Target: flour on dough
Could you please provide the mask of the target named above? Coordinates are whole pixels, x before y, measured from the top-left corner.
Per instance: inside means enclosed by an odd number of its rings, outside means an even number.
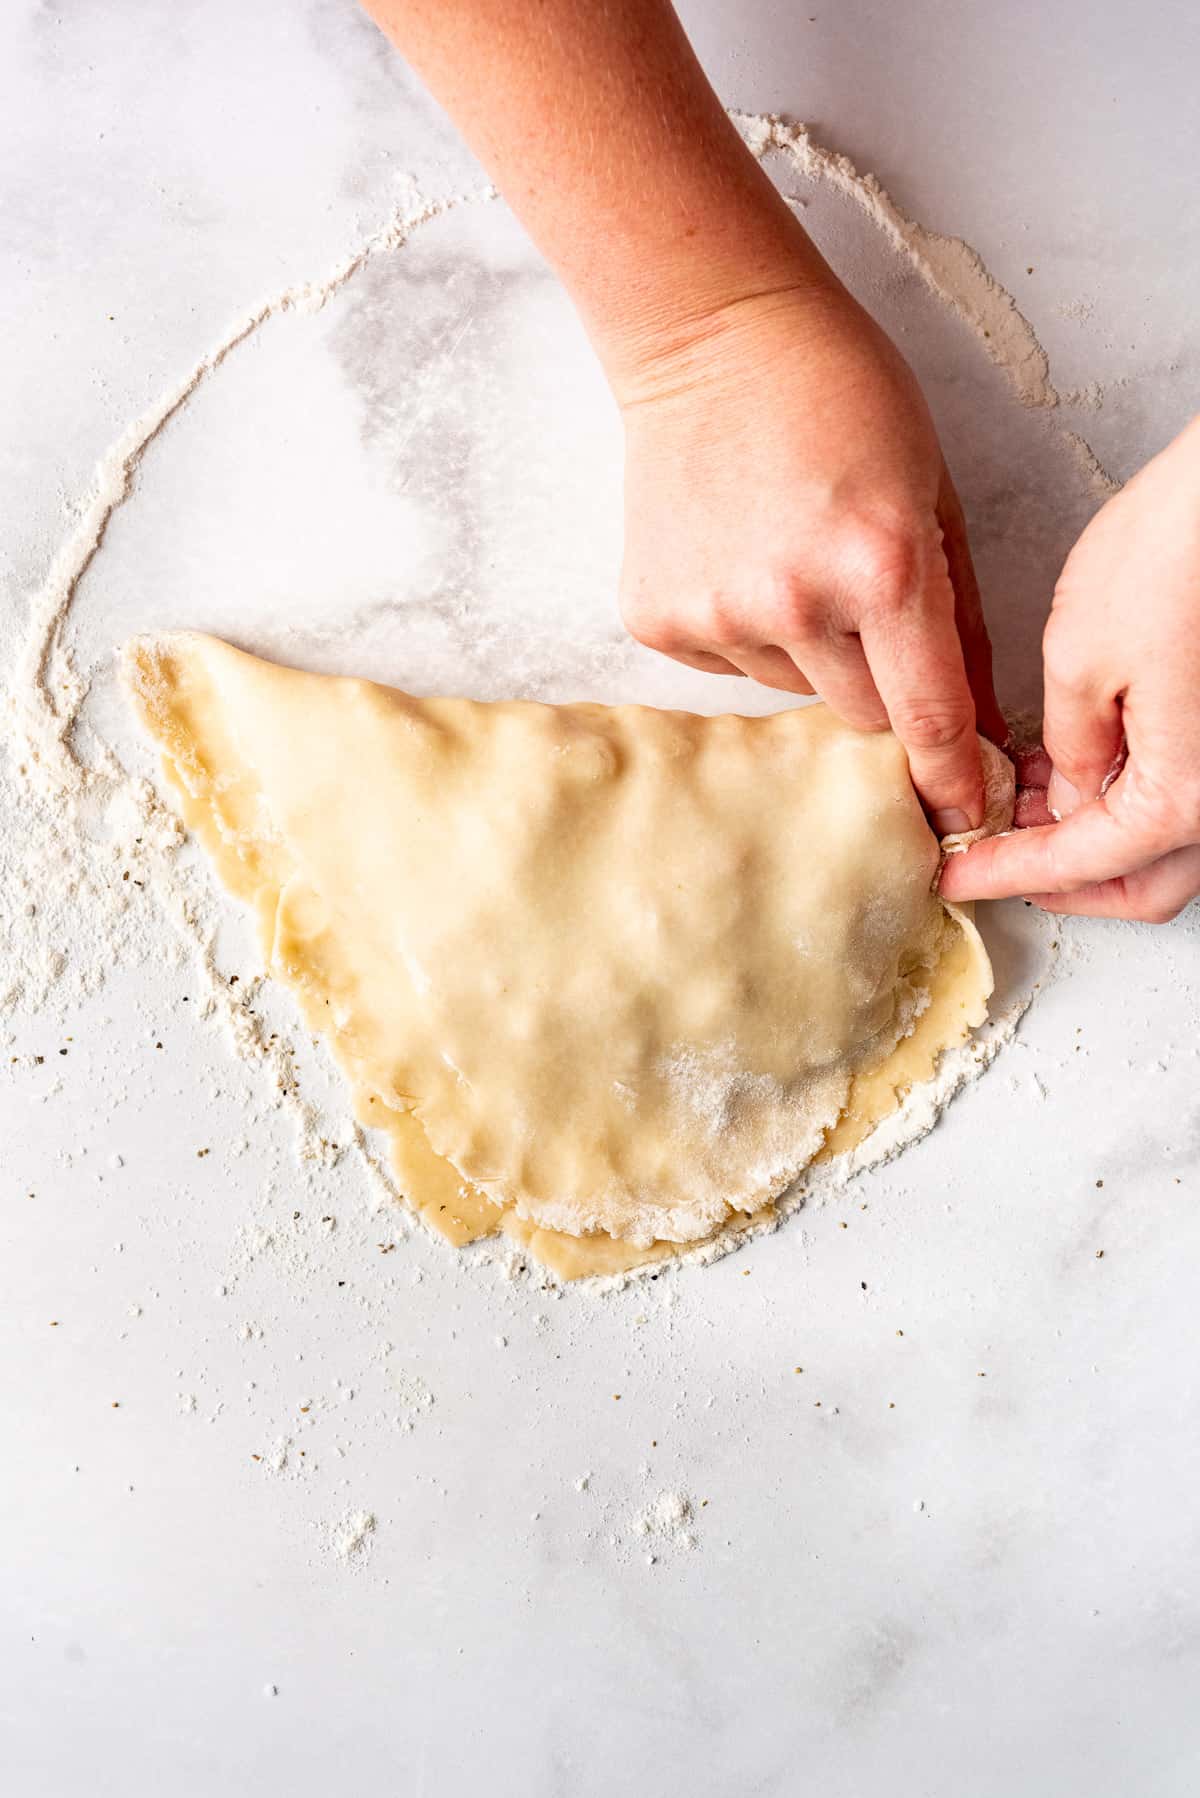
[[[365,681],[313,675],[270,664],[208,637],[181,634],[137,641],[126,654],[130,688],[186,822],[205,844],[226,887],[254,908],[268,968],[294,990],[308,1023],[328,1038],[352,1086],[359,1118],[388,1132],[400,1187],[430,1225],[457,1244],[504,1231],[563,1275],[619,1271],[762,1217],[812,1160],[853,1147],[985,1017],[991,965],[970,917],[933,894],[939,854],[894,737],[853,733],[819,705],[759,718],[693,716],[644,708],[418,699]]]

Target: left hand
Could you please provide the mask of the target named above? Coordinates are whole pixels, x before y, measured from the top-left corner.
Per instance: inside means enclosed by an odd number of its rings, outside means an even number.
[[[1166,922],[1200,894],[1200,418],[1103,507],[1078,540],[1059,581],[1045,635],[1045,746],[1052,763],[1043,816],[1059,819],[979,844],[947,862],[940,889],[952,901],[1024,895],[1048,911]]]

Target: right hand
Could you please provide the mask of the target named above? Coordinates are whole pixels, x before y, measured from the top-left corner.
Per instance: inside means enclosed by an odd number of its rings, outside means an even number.
[[[1075,544],[1058,583],[1045,637],[1045,745],[1052,763],[1043,815],[1033,828],[978,844],[943,870],[942,892],[952,900],[1024,895],[1051,912],[1168,922],[1200,893],[1200,447],[1198,419],[1105,504]]]
[[[646,352],[617,385],[627,436],[623,617],[635,638],[689,665],[823,698],[847,722],[866,731],[892,728],[908,750],[913,780],[940,835],[979,824],[984,806],[977,727],[1001,742],[1007,732],[993,690],[990,648],[960,509],[920,387],[894,345],[837,282],[815,288],[810,280],[726,305],[683,333],[680,341]]]

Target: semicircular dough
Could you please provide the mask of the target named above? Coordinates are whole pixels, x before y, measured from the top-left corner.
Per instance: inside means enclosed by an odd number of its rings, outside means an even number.
[[[505,1228],[563,1274],[610,1271],[704,1240],[767,1209],[817,1155],[852,1147],[985,1016],[992,970],[971,919],[932,892],[940,855],[893,736],[852,732],[819,704],[762,718],[706,717],[640,708],[419,699],[365,681],[314,675],[267,663],[211,638],[185,634],[136,641],[126,656],[131,690],[189,824],[206,845],[226,886],[255,907],[268,968],[295,989],[308,1021],[329,1038],[354,1088],[359,1117],[389,1130],[400,1184],[428,1222],[459,1243]]]

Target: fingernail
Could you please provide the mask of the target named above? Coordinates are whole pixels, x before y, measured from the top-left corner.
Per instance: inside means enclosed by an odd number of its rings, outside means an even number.
[[[1046,792],[1047,807],[1053,817],[1059,821],[1075,812],[1082,802],[1081,795],[1077,788],[1055,769],[1050,774]]]
[[[946,836],[966,831],[971,828],[970,819],[964,811],[954,808],[931,813],[931,820],[938,836]]]

